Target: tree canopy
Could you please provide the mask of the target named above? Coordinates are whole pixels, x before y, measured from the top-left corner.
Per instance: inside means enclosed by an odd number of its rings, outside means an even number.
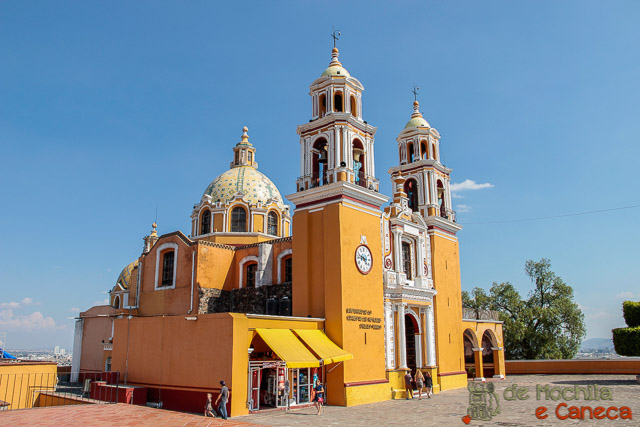
[[[578,351],[585,333],[584,316],[578,305],[573,300],[573,289],[552,271],[550,261],[544,258],[539,261],[528,260],[525,264],[525,271],[535,285],[525,300],[510,282],[500,283],[494,282],[487,295],[484,289],[476,287],[470,293],[463,291],[463,306],[478,309],[485,309],[498,311],[503,324],[505,355],[506,359],[572,359]]]

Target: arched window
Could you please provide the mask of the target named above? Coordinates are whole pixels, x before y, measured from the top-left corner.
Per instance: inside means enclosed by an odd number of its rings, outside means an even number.
[[[426,145],[424,141],[423,140],[420,144],[421,152],[421,159],[425,160],[428,159],[428,151]]]
[[[353,154],[353,167],[355,178],[355,183],[364,187],[366,187],[365,170],[365,156],[364,152],[363,143],[358,139],[354,139],[352,146]]]
[[[328,182],[327,170],[328,154],[328,141],[324,138],[320,138],[314,142],[312,154],[312,179],[311,186],[312,188],[327,184]]]
[[[410,243],[406,242],[402,242],[402,253],[403,265],[404,271],[408,280],[412,280],[411,255],[411,247]]]
[[[201,217],[201,225],[200,234],[207,234],[211,232],[211,213],[208,209],[203,212],[203,213]]]
[[[169,250],[162,254],[162,267],[161,286],[173,286],[174,271],[175,251]]]
[[[405,182],[404,186],[404,190],[409,200],[408,203],[410,209],[414,212],[418,212],[419,207],[418,206],[418,190],[417,183],[414,179],[410,179]]]
[[[235,154],[235,164],[238,165],[240,163],[239,158],[239,153],[240,155],[239,151],[236,151]]]
[[[118,296],[116,296],[113,301],[113,308],[120,308],[120,297]]]
[[[326,114],[327,107],[326,96],[325,94],[321,94],[319,97],[319,117],[324,117]]]
[[[241,207],[237,207],[232,210],[231,221],[231,232],[246,232],[246,211]]]
[[[437,192],[438,202],[440,209],[440,215],[445,218],[447,217],[446,212],[445,197],[444,187],[442,181],[438,180],[437,183]]]
[[[334,96],[334,111],[337,112],[342,112],[344,111],[343,104],[343,97],[341,92],[336,92]]]
[[[251,263],[246,266],[246,287],[249,288],[255,288],[256,283],[256,279],[257,263]]]
[[[350,100],[351,114],[355,117],[357,117],[358,116],[357,111],[357,104],[356,97],[353,95],[351,95]]]
[[[278,216],[276,212],[272,211],[268,213],[268,220],[267,233],[271,235],[276,236],[278,235]]]
[[[287,257],[284,261],[284,282],[292,282],[292,257]]]
[[[413,143],[409,143],[408,146],[408,162],[410,163],[414,162],[415,158],[414,153],[414,145]]]

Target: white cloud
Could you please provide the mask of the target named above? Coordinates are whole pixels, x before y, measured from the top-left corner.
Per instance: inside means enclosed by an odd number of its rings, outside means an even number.
[[[456,212],[459,213],[463,213],[470,212],[471,210],[471,206],[463,204],[459,204],[457,205],[456,206]]]
[[[477,183],[473,180],[467,179],[460,183],[455,183],[451,184],[450,188],[452,192],[457,192],[471,190],[477,190],[494,187],[494,185],[489,183]]]
[[[94,306],[105,305],[109,305],[109,298],[105,298],[104,300],[100,301],[94,301],[93,304]]]
[[[0,310],[0,327],[14,329],[23,329],[29,331],[43,329],[59,329],[65,326],[58,326],[53,318],[49,316],[45,316],[39,311],[26,315],[15,315],[11,309]]]
[[[73,313],[78,313],[82,311],[81,309],[76,307],[73,307],[68,310]]]
[[[32,305],[37,305],[41,304],[39,303],[34,302],[32,298],[28,297],[24,297],[20,302],[17,302],[13,301],[4,303],[0,303],[0,308],[12,308],[10,309],[24,307]]]
[[[633,294],[635,293],[629,291],[625,291],[625,292],[618,293],[615,297],[616,299],[623,300],[630,300],[636,298],[640,298],[640,293],[638,294]]]

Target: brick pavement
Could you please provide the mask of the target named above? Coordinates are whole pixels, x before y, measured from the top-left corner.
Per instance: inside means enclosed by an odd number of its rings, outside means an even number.
[[[187,426],[200,426],[247,427],[256,425],[236,419],[225,420],[209,418],[199,415],[125,404],[92,404],[88,405],[79,405],[29,409],[9,411],[0,413],[0,426],[79,426],[83,427],[98,426],[156,426],[160,427]]]
[[[502,381],[493,382],[500,406],[500,412],[489,421],[471,420],[469,426],[572,426],[576,425],[591,426],[640,426],[640,385],[636,383],[635,376],[589,375],[529,375],[527,376],[512,376]],[[280,411],[268,412],[239,417],[234,419],[270,426],[302,426],[306,427],[323,426],[364,426],[368,427],[381,426],[465,426],[462,420],[469,406],[469,391],[465,389],[442,392],[431,399],[415,400],[395,400],[346,408],[326,406],[324,414],[316,417],[314,408],[293,410],[288,413]],[[564,400],[543,400],[544,392],[538,401],[536,397],[536,384],[554,387],[583,387],[594,384],[611,389],[613,401],[604,401],[566,400],[568,406],[629,406],[632,411],[633,420],[598,420],[594,419],[578,420],[556,418],[555,409]],[[505,389],[515,384],[529,389],[529,400],[507,401],[503,397]],[[547,406],[549,417],[544,420],[536,419],[535,412],[538,406]],[[568,410],[561,408],[560,415],[566,414]]]

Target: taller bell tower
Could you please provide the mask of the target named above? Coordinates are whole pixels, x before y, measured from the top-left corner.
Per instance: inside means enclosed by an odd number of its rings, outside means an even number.
[[[348,406],[390,399],[390,389],[385,370],[383,285],[382,280],[381,207],[389,198],[378,193],[378,181],[375,177],[373,145],[376,128],[362,120],[362,84],[344,68],[338,58],[338,49],[334,47],[329,67],[309,86],[312,105],[310,121],[297,127],[301,146],[300,175],[297,181],[297,192],[286,197],[297,206],[293,218],[293,266],[292,299],[294,316],[324,318],[326,336],[355,357],[337,365],[329,365],[326,370],[327,397],[330,404]]]
[[[433,287],[437,293],[433,298],[433,303],[435,330],[435,345],[438,382],[442,390],[465,387],[466,381],[462,326],[462,310],[459,253],[457,234],[462,228],[455,220],[455,213],[451,207],[450,178],[451,169],[442,164],[440,154],[440,133],[430,125],[420,112],[419,103],[415,99],[411,117],[397,138],[399,165],[391,168],[389,172],[393,181],[400,184],[394,188],[394,199],[404,200],[409,211],[422,217],[427,228],[431,251]]]
[[[349,182],[371,190],[378,190],[379,183],[375,176],[375,169],[373,145],[376,128],[362,119],[362,101],[363,85],[344,68],[339,60],[339,50],[334,47],[332,51],[332,60],[321,76],[310,85],[311,105],[311,118],[307,124],[298,126],[297,130],[300,137],[301,158],[300,163],[300,176],[297,181],[298,191],[309,189],[340,181]]]

